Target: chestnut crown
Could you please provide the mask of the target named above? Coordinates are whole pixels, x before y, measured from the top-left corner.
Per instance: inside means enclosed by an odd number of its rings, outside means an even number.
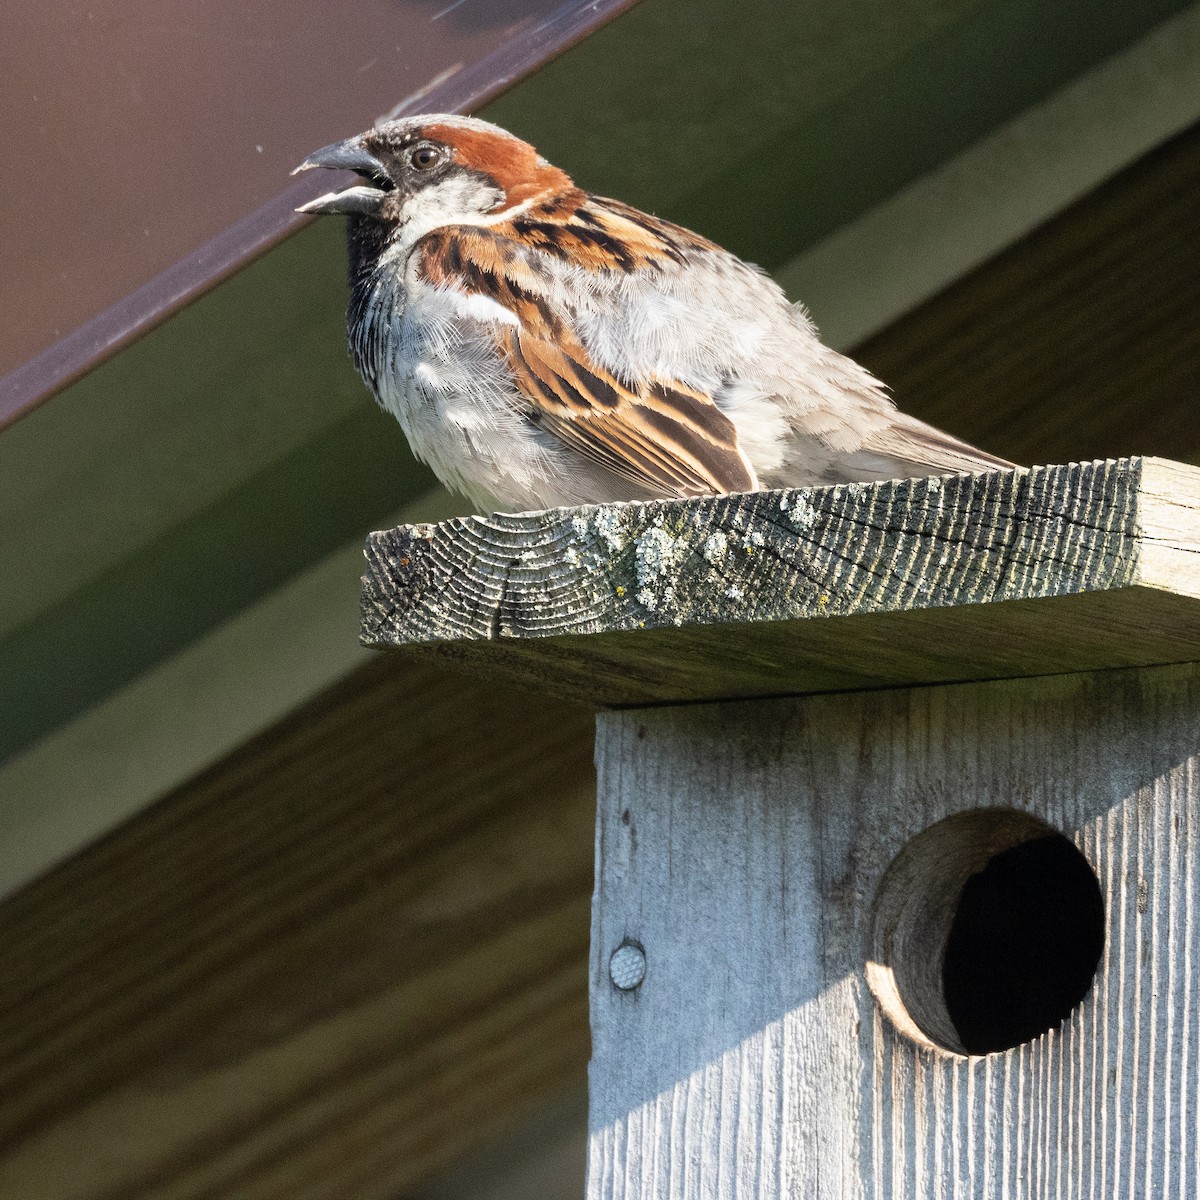
[[[298,172],[319,167],[353,171],[362,181],[347,188],[322,195],[297,209],[304,213],[345,214],[401,228],[416,224],[422,230],[457,221],[480,223],[501,218],[515,208],[539,196],[572,188],[570,177],[544,160],[534,147],[498,127],[478,119],[445,114],[431,114],[391,121],[312,153],[296,168]]]

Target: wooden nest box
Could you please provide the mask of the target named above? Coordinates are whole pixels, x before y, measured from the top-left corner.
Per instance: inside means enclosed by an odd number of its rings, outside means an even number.
[[[1200,470],[1161,460],[1135,459],[964,476],[466,519],[397,529],[370,537],[362,614],[364,642],[502,675],[597,705],[598,827],[592,946],[589,1197],[1112,1197],[1196,1195],[1200,1080]]]

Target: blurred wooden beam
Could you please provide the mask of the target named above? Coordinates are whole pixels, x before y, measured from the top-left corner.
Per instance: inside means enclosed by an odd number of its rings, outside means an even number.
[[[1140,454],[1200,463],[1200,341],[1194,334],[1200,303],[1200,133],[1199,124],[1167,142],[971,274],[855,350],[855,355],[887,382],[903,407],[1017,462],[1068,462]]]
[[[0,906],[0,1194],[25,1200],[175,1197],[389,1197],[519,1114],[548,1090],[581,1079],[587,1055],[586,975],[593,804],[590,712],[377,659],[219,765]]]
[[[1200,78],[1194,68],[1200,53],[1200,6],[1191,5],[1131,45],[995,128],[956,155],[805,250],[773,274],[790,295],[804,298],[826,340],[839,349],[861,344],[1026,236],[1200,119]]]

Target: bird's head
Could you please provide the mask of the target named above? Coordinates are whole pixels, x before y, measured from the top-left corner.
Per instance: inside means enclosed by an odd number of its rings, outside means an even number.
[[[294,173],[318,167],[354,171],[363,182],[319,196],[296,211],[315,214],[346,214],[379,227],[372,232],[389,240],[403,231],[407,242],[438,226],[459,223],[492,223],[528,200],[572,188],[569,176],[540,157],[534,147],[492,124],[474,118],[437,114],[397,119],[312,153],[299,166]]]

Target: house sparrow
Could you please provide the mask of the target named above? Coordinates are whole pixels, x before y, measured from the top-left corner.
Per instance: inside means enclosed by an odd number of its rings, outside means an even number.
[[[416,456],[429,464],[442,482],[486,509],[516,510],[656,497],[686,497],[780,487],[983,470],[1011,465],[897,410],[871,373],[822,344],[807,315],[764,272],[693,232],[619,202],[587,193],[527,143],[482,120],[439,114],[394,120],[313,153],[297,169],[349,169],[364,181],[305,203],[299,213],[347,214],[350,267],[349,342],[359,371],[381,405],[399,420]]]

